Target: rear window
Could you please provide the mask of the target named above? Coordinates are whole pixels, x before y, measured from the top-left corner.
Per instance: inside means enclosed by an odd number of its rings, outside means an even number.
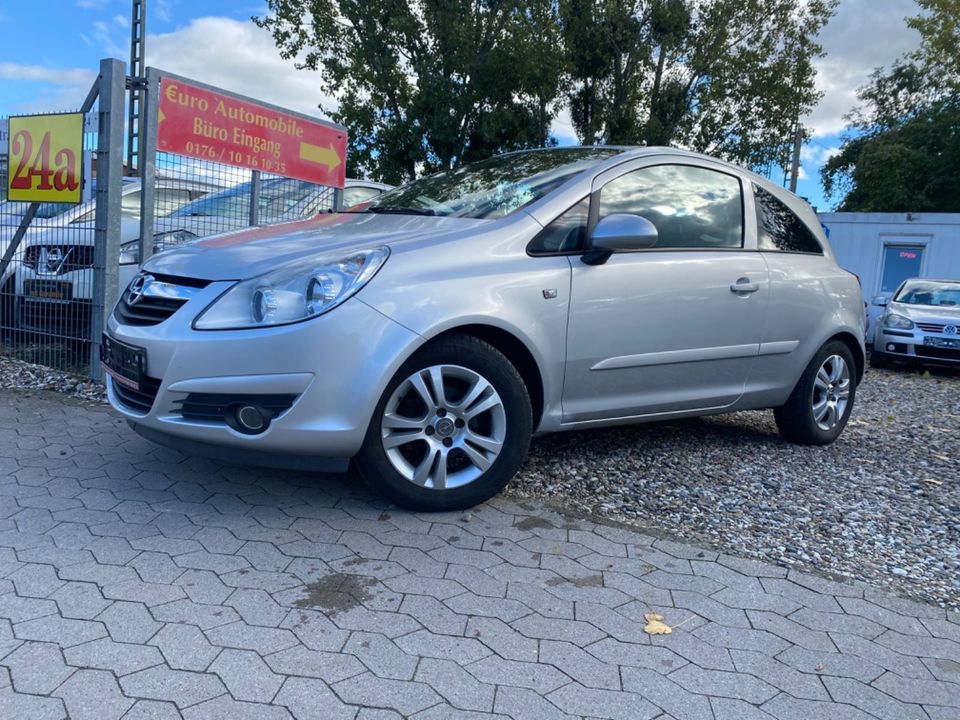
[[[783,203],[772,194],[757,185],[753,185],[757,216],[758,234],[758,245],[760,250],[799,253],[822,254],[823,250],[816,238],[804,222]]]

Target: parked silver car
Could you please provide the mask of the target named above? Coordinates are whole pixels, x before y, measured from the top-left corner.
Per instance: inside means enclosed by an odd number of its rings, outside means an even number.
[[[874,301],[886,308],[879,320],[870,359],[872,367],[886,367],[894,360],[906,360],[915,362],[960,363],[960,280],[941,280],[913,278],[903,281],[888,303],[884,297]]]
[[[856,278],[838,267],[813,211],[806,203],[754,174],[711,158],[665,148],[590,147],[541,150],[505,155],[412,182],[341,214],[201,240],[151,258],[123,295],[109,322],[102,349],[111,403],[147,439],[233,461],[344,471],[351,457],[366,480],[403,507],[432,510],[468,507],[499,493],[524,461],[531,434],[771,407],[783,436],[801,443],[826,444],[837,438],[848,420],[864,365],[862,302]]]

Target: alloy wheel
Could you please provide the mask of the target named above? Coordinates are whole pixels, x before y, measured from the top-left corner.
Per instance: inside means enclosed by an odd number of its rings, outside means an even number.
[[[493,385],[479,373],[463,366],[443,364],[424,368],[415,372],[401,382],[390,396],[381,419],[381,439],[386,456],[393,467],[403,478],[418,486],[439,490],[461,487],[479,478],[494,462],[502,451],[506,436],[506,413],[503,401]]]
[[[834,354],[827,357],[821,365],[817,373],[814,383],[811,402],[814,419],[820,429],[826,431],[832,430],[844,416],[850,396],[851,381],[850,370],[846,361],[839,355]]]

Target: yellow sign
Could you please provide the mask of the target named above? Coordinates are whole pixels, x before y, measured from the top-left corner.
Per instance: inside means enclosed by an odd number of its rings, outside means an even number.
[[[45,201],[77,203],[81,200],[81,164],[83,136],[83,113],[11,117],[9,121],[9,154],[7,191],[8,199],[20,201]]]

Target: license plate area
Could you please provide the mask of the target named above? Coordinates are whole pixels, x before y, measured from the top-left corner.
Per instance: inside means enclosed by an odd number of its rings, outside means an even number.
[[[947,338],[925,337],[923,343],[925,346],[934,347],[956,349],[960,349],[960,338]]]
[[[72,300],[72,283],[64,281],[38,279],[24,280],[24,297],[34,300],[47,302],[68,303]]]
[[[135,391],[139,391],[143,382],[146,366],[146,351],[142,348],[129,345],[116,340],[104,333],[102,337],[100,352],[102,368],[117,382]]]

